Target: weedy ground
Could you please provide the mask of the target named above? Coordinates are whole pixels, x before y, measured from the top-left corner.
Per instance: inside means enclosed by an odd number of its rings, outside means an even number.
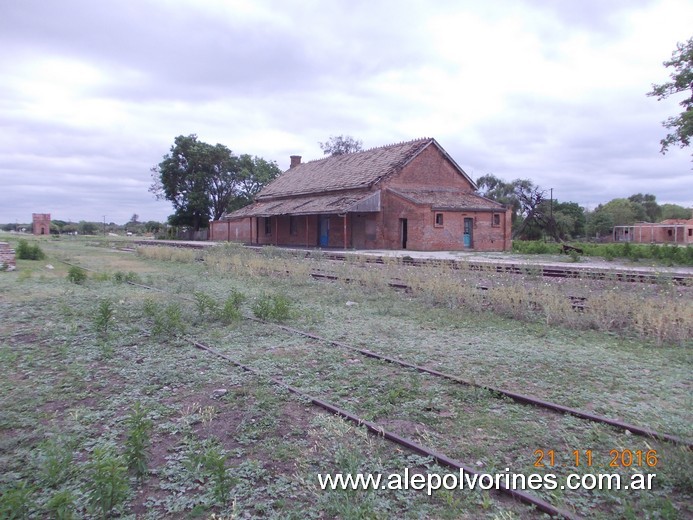
[[[691,437],[691,288],[662,284],[645,288],[602,281],[569,280],[548,284],[530,272],[524,277],[405,267],[394,262],[378,268],[356,259],[343,263],[297,258],[270,247],[258,253],[231,246],[205,251],[157,247],[140,248],[137,253],[118,251],[118,243],[95,239],[41,240],[47,259],[18,261],[18,271],[0,273],[0,516],[12,518],[474,518],[505,519],[542,517],[527,507],[489,492],[439,491],[429,497],[422,491],[321,491],[317,484],[317,473],[358,471],[387,473],[445,471],[428,459],[414,455],[314,407],[264,379],[246,373],[190,344],[192,336],[233,358],[486,472],[545,473],[656,473],[654,489],[646,491],[535,491],[553,504],[589,518],[688,518],[692,513],[691,453],[685,449],[518,404],[483,391],[450,383],[283,331],[275,326],[242,319],[253,315],[456,375],[470,381],[525,393],[684,437]],[[611,450],[657,451],[657,465],[610,466]],[[597,310],[574,311],[566,295],[586,296]],[[592,450],[593,467],[575,466],[573,451]],[[555,453],[555,465],[536,468],[538,449]],[[338,274],[342,279],[330,282],[311,279],[313,269]],[[412,291],[396,291],[387,284],[392,279],[406,280]],[[71,267],[60,259],[83,267],[87,278],[69,276]],[[642,315],[663,308],[665,315],[644,323]],[[160,287],[156,292],[132,285],[128,281]]]

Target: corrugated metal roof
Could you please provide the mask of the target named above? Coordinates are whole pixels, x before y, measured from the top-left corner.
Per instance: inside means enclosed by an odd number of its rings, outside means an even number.
[[[450,189],[398,189],[389,188],[389,191],[406,199],[417,204],[431,205],[433,210],[452,210],[456,211],[467,210],[486,210],[505,211],[504,205],[473,193]]]
[[[358,205],[370,199],[374,199],[380,192],[363,192],[359,193],[323,195],[319,196],[308,196],[280,199],[273,199],[265,201],[259,201],[238,210],[221,219],[231,219],[249,217],[266,217],[280,215],[329,214],[341,214],[357,209],[360,213],[370,210]],[[377,204],[369,211],[378,211],[380,207],[378,197]]]

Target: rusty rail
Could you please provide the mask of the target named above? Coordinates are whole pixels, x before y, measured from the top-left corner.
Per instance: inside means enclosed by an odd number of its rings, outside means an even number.
[[[496,387],[470,382],[453,375],[374,352],[366,349],[362,349],[337,341],[279,324],[264,321],[254,317],[244,316],[244,319],[277,327],[288,332],[306,337],[355,352],[367,357],[387,362],[445,379],[466,386],[486,390],[493,395],[507,397],[519,403],[535,406],[561,413],[570,415],[597,423],[606,424],[611,426],[636,435],[660,440],[693,449],[693,442],[681,438],[670,434],[661,433],[654,430],[629,423],[558,404],[553,402]],[[145,289],[172,294],[162,289],[129,281],[128,284]],[[188,301],[192,299],[179,295],[174,295],[179,298]],[[65,264],[79,266],[59,259]],[[90,269],[84,268],[91,271],[96,272]]]
[[[364,349],[352,346],[345,343],[329,339],[307,332],[283,325],[266,322],[257,318],[245,317],[249,320],[272,325],[288,332],[310,338],[314,340],[324,342],[362,355],[371,358],[394,364],[438,377],[466,386],[485,390],[496,396],[509,398],[519,403],[532,405],[598,423],[606,424],[636,435],[647,437],[687,447],[689,449],[693,449],[693,443],[670,434],[662,433],[646,428],[555,403],[534,397],[496,387],[471,382],[450,374]]]
[[[480,474],[470,466],[424,446],[411,439],[396,434],[387,430],[375,423],[362,418],[355,414],[328,402],[308,394],[299,389],[276,378],[265,374],[230,357],[196,340],[188,339],[196,348],[207,351],[256,376],[264,378],[296,395],[308,400],[314,405],[341,417],[359,426],[363,426],[371,433],[386,439],[421,455],[428,456],[443,466],[459,470],[472,475]],[[570,520],[577,520],[581,518],[571,512],[556,507],[540,498],[520,490],[510,488],[499,482],[499,491],[521,502],[535,507],[540,511],[554,517],[560,517]]]

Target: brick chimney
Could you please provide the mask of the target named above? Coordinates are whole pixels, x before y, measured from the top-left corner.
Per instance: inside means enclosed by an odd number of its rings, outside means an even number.
[[[290,158],[290,168],[293,168],[301,164],[301,156],[295,155],[291,155]]]

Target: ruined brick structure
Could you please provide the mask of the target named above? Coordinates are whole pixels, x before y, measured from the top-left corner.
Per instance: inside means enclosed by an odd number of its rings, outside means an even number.
[[[8,243],[4,242],[0,242],[0,270],[12,270],[16,269],[16,261],[15,250],[11,249]]]
[[[678,244],[682,245],[693,244],[693,219],[668,219],[658,223],[652,223],[642,222],[627,226],[614,226],[613,233],[613,240],[617,242],[651,243],[662,244]]]
[[[51,218],[50,214],[32,213],[33,231],[33,235],[49,235],[50,233]]]
[[[434,139],[427,138],[304,163],[299,156],[292,156],[290,168],[261,191],[253,204],[227,215],[210,224],[211,240],[236,240],[256,244],[367,249],[455,250],[502,251],[511,248],[511,209],[476,194],[477,185]]]

